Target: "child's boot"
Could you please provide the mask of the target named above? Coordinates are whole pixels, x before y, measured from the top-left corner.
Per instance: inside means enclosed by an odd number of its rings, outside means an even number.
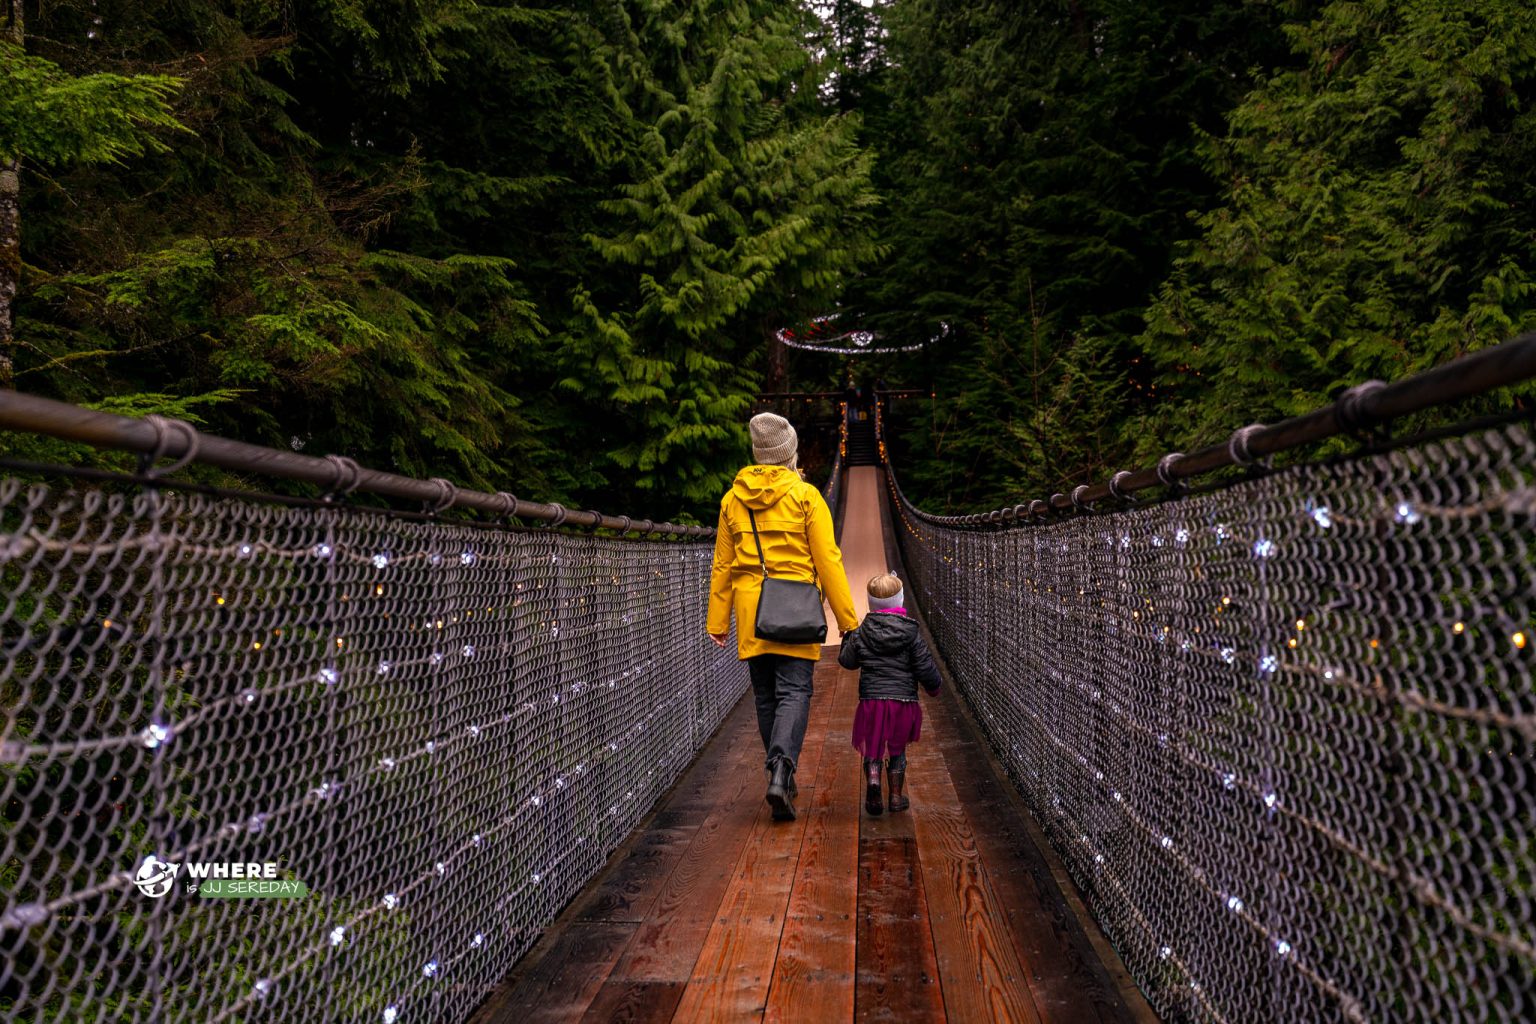
[[[866,782],[865,805],[866,811],[872,815],[881,815],[883,808],[880,781],[882,764],[880,760],[864,759],[863,765]]]
[[[887,766],[887,777],[889,793],[888,801],[888,809],[893,813],[903,811],[909,808],[910,802],[906,796],[904,790],[906,767],[906,759],[904,755],[890,757]]]

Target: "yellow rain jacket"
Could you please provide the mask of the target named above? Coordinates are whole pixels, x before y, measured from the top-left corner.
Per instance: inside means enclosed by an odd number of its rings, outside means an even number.
[[[771,465],[752,465],[742,469],[721,503],[706,630],[717,635],[729,632],[731,611],[736,616],[739,657],[743,659],[770,652],[818,661],[821,651],[819,643],[787,644],[758,639],[753,632],[762,577],[748,509],[754,510],[768,572],[775,577],[811,582],[814,574],[841,632],[852,631],[858,623],[829,509],[819,491],[788,468]]]

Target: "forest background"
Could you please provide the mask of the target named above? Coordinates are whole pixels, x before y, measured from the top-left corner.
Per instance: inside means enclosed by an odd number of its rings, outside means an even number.
[[[760,391],[839,387],[849,367],[835,356],[784,349],[774,332],[830,312],[917,352],[859,359],[856,374],[932,391],[894,419],[904,489],[931,511],[972,511],[1041,496],[1320,405],[1347,384],[1407,374],[1536,327],[1536,9],[1525,0],[1212,0],[1199,6],[1167,0],[827,0],[0,0],[0,385],[125,413],[179,415],[214,433],[583,508],[702,522],[749,451],[744,424]],[[12,454],[76,461],[80,451],[11,436]]]

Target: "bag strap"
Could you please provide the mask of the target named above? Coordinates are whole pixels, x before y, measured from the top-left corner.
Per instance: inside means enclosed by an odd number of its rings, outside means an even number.
[[[750,519],[760,565],[765,580],[768,578],[768,571],[765,564],[762,545],[755,518],[755,512],[748,506],[749,519]],[[816,568],[814,554],[811,555],[811,563],[813,578],[813,584],[819,592],[819,575]],[[807,541],[809,545],[808,529],[807,531]]]
[[[760,536],[755,519],[755,512],[748,506],[748,511],[756,546],[759,561],[765,580],[768,575],[764,559],[762,546]]]

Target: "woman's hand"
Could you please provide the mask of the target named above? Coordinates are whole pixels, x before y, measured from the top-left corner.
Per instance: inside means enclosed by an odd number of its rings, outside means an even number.
[[[728,634],[723,633],[721,634],[708,634],[711,640],[720,648],[725,648],[727,644]]]

